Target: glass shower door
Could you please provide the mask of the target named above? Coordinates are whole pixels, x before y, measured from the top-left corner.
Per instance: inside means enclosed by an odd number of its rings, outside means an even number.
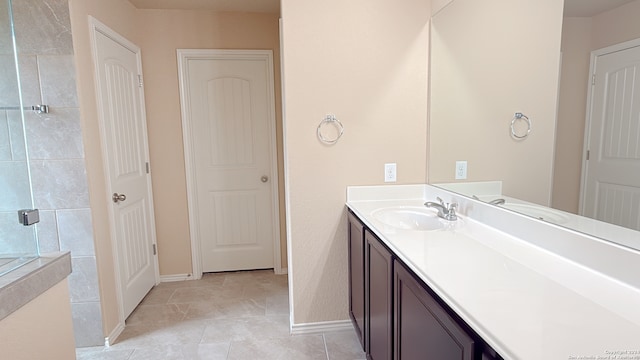
[[[20,90],[18,64],[10,0],[0,0],[0,275],[24,264],[38,256],[38,244],[35,226],[27,226],[20,223],[19,216],[19,210],[34,208],[30,177],[28,152],[26,144],[24,116]]]

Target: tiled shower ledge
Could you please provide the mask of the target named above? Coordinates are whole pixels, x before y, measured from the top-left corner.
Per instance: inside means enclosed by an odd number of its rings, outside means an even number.
[[[56,253],[45,254],[25,265],[0,277],[0,321],[47,290],[66,278],[71,272],[71,259],[70,252],[58,252]]]

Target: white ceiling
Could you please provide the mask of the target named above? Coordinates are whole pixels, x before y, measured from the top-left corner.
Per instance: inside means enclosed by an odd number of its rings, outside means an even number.
[[[565,0],[564,15],[566,17],[591,17],[598,14],[637,0]]]
[[[271,13],[280,14],[280,0],[129,0],[133,5],[139,9],[179,9],[202,10],[207,10],[231,12],[252,12]]]

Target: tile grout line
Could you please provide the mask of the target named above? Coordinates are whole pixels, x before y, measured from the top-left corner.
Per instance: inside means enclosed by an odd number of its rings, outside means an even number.
[[[228,360],[231,353],[231,349],[233,341],[232,339],[231,342],[230,340],[227,348],[227,352],[225,358],[226,359]]]
[[[325,352],[325,353],[327,360],[330,360],[329,353],[327,345],[326,337],[324,331],[322,334],[323,341]]]
[[[127,360],[133,359],[132,358],[134,355],[137,349],[138,348],[133,348],[131,352],[129,354],[127,358]]]

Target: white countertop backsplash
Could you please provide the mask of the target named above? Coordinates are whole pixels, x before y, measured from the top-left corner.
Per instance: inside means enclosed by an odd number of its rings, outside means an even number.
[[[528,207],[535,212],[536,209],[547,209],[548,214],[540,214],[551,216],[547,221],[582,233],[587,234],[603,239],[614,239],[616,243],[640,251],[640,236],[638,231],[606,222],[597,220],[556,209],[552,209],[515,198],[510,197],[502,194],[502,183],[499,181],[485,181],[481,182],[468,182],[435,184],[437,187],[452,191],[452,192],[469,196],[474,195],[484,202],[488,202],[500,198],[506,200],[506,204],[500,206],[507,208],[514,205],[525,205],[525,209],[519,210],[526,214]],[[558,217],[560,221],[553,219]]]
[[[347,189],[347,204],[379,238],[490,345],[506,359],[569,359],[573,357],[605,357],[616,351],[639,352],[628,359],[640,359],[640,252],[541,221],[428,185],[353,186]],[[442,230],[426,231],[400,230],[384,225],[370,215],[379,208],[398,206],[423,206],[424,201],[433,201],[439,196],[446,202],[458,202],[460,219]]]

